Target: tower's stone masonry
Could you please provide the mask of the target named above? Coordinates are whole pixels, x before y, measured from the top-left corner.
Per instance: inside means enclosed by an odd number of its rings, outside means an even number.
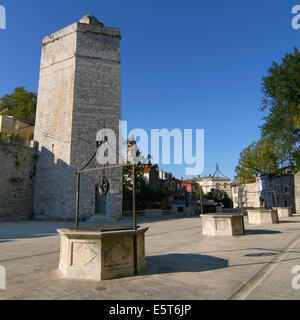
[[[120,29],[106,27],[93,16],[85,16],[79,21],[59,31],[44,38],[42,46],[42,51],[35,134],[35,139],[38,143],[39,157],[35,182],[34,201],[34,216],[43,216],[48,219],[67,218],[75,217],[76,169],[81,169],[96,151],[96,135],[99,130],[105,128],[113,129],[119,142],[119,122],[121,118],[120,37]],[[110,191],[106,198],[106,214],[116,218],[121,215],[122,199],[122,169],[106,170],[105,174],[110,184]],[[95,214],[96,200],[96,185],[99,179],[100,174],[82,174],[80,205],[81,217],[90,217]],[[94,160],[89,167],[100,166]]]

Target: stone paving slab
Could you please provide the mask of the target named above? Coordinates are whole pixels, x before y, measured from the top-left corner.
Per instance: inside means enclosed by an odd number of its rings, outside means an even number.
[[[300,299],[300,290],[293,289],[291,285],[291,270],[294,265],[300,265],[300,216],[287,217],[280,224],[254,226],[246,224],[246,235],[234,237],[227,236],[215,237],[202,235],[201,219],[196,217],[157,219],[138,219],[138,225],[150,228],[146,235],[146,256],[147,266],[143,273],[136,276],[99,282],[63,279],[58,270],[60,239],[56,232],[57,228],[74,227],[72,222],[50,222],[34,221],[15,223],[0,223],[0,264],[6,268],[7,278],[7,290],[0,290],[0,299],[5,300],[23,299],[28,300],[136,300],[221,300],[230,299],[245,286],[252,288],[244,299]],[[270,272],[258,282],[251,282],[268,265],[275,265]],[[283,250],[292,242],[296,245],[283,254]],[[273,258],[282,255],[280,262],[272,263]],[[121,224],[129,224],[131,219],[125,219]]]
[[[300,252],[300,242],[299,240],[292,249],[288,251],[283,259],[277,263],[272,271],[268,273],[264,279],[256,285],[255,290],[248,295],[247,299],[250,300],[283,300],[287,299],[294,300],[300,300],[300,289],[296,290],[298,289],[293,288],[293,277],[299,288],[300,284],[300,258],[299,260]],[[297,275],[292,273],[292,268],[299,265]]]

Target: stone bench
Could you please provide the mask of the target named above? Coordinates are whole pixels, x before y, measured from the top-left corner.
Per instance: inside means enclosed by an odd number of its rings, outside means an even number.
[[[279,222],[278,215],[276,210],[259,209],[256,209],[252,210],[247,210],[248,214],[248,223],[251,224],[274,224]]]
[[[73,229],[59,229],[57,230],[61,237],[60,259],[59,266],[59,271],[67,278],[90,280],[96,280],[98,281],[135,275],[137,273],[141,272],[146,265],[145,256],[145,234],[149,228],[144,228],[136,230],[129,230],[105,231],[94,229],[95,230],[81,229],[77,230]],[[136,256],[134,253],[134,246],[136,246]],[[135,236],[136,238],[136,245],[135,244]]]
[[[244,235],[245,233],[243,217],[242,215],[232,214],[207,214],[201,215],[202,223],[202,231],[203,235],[220,236],[233,236]]]
[[[291,217],[292,215],[292,211],[291,207],[273,207],[273,210],[277,210],[278,216],[279,218],[286,217]]]

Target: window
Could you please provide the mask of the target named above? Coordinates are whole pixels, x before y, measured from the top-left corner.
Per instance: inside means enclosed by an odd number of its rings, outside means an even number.
[[[227,189],[227,185],[228,184],[224,183],[224,189]]]

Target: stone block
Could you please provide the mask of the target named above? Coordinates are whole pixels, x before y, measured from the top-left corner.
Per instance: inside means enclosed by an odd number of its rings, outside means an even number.
[[[57,230],[61,237],[60,257],[59,268],[64,277],[73,279],[94,280],[98,281],[135,275],[135,260],[134,249],[136,236],[137,260],[136,268],[138,273],[142,271],[146,265],[145,256],[145,234],[149,228],[143,228],[138,230],[106,231],[62,229]]]
[[[276,210],[258,209],[254,209],[256,210],[248,210],[248,223],[251,224],[274,224],[279,222],[278,215]]]
[[[244,235],[245,231],[244,228],[243,215],[225,214],[207,214],[205,215],[201,215],[202,223],[202,231],[203,235],[220,236],[231,236]]]
[[[290,207],[273,207],[273,210],[276,210],[278,214],[278,218],[289,217],[293,216],[292,215],[292,208]]]
[[[185,210],[185,215],[187,216],[191,216],[192,215],[192,211],[191,207],[186,207]]]

